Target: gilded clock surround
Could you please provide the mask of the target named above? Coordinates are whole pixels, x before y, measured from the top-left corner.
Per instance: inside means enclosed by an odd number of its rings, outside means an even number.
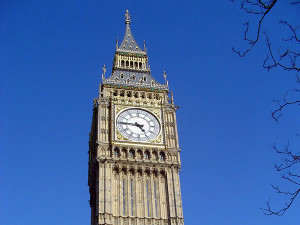
[[[115,132],[113,138],[113,140],[115,143],[120,142],[127,142],[129,141],[133,143],[131,144],[137,144],[137,143],[141,144],[139,142],[128,139],[121,134],[116,127],[116,117],[123,111],[129,109],[139,109],[143,110],[148,111],[155,115],[161,125],[162,123],[162,115],[161,110],[160,108],[146,107],[128,107],[128,105],[115,105],[115,112],[113,112],[112,130],[116,131]],[[153,140],[147,142],[143,142],[142,141],[142,145],[147,146],[154,144],[159,144],[163,146],[163,140],[162,138],[163,128],[160,124],[161,128],[160,131],[157,137]]]
[[[165,84],[160,84],[152,77],[145,45],[143,50],[137,45],[130,28],[130,16],[127,10],[125,17],[125,36],[121,44],[117,43],[111,76],[105,78],[106,66],[103,67],[102,81],[99,87],[99,96],[94,100],[92,124],[89,143],[89,184],[91,215],[91,225],[180,225],[184,225],[179,175],[181,166],[176,117],[177,106],[175,106],[172,92],[170,96],[168,81],[166,80],[167,74],[163,73]],[[150,112],[160,121],[160,133],[154,140],[146,142],[140,142],[129,140],[122,135],[116,128],[116,118],[121,111],[133,108],[139,108]]]

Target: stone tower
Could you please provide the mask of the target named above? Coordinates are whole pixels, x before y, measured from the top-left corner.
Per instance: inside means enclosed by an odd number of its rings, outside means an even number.
[[[102,82],[99,87],[99,95],[94,101],[92,124],[89,141],[89,168],[88,181],[90,196],[91,218],[91,225],[175,225],[184,225],[179,174],[181,165],[176,118],[176,107],[173,100],[173,95],[169,96],[169,90],[166,72],[162,73],[166,83],[160,84],[152,77],[145,44],[143,50],[138,46],[132,34],[130,26],[130,16],[127,9],[125,16],[126,29],[124,38],[120,45],[117,40],[111,76],[105,78],[106,67],[103,67]]]

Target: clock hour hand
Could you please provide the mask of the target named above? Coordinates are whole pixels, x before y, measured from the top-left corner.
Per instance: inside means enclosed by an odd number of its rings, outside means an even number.
[[[142,127],[145,125],[140,124],[139,125],[136,121],[135,124],[138,128],[140,128],[142,132],[146,132],[145,131]]]

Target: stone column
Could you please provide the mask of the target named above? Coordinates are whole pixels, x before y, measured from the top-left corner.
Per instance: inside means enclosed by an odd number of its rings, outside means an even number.
[[[166,169],[167,175],[166,173],[167,177],[167,189],[168,197],[168,201],[170,212],[170,217],[173,218],[176,216],[175,208],[174,195],[173,182],[171,169],[167,168],[169,169]]]
[[[104,164],[101,162],[99,162],[99,179],[98,183],[99,183],[98,187],[99,195],[99,201],[98,206],[99,206],[98,210],[99,216],[98,222],[99,224],[103,224],[104,222],[103,214],[104,214],[105,195],[104,182]]]

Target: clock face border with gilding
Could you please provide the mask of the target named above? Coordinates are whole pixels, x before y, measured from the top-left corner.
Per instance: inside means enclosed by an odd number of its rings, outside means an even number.
[[[162,109],[157,107],[157,108],[142,106],[131,106],[119,104],[113,104],[112,121],[112,143],[118,144],[131,145],[147,146],[164,147],[164,140],[163,136],[164,132],[163,129]],[[147,112],[150,114],[152,114],[159,124],[160,128],[160,130],[158,134],[153,140],[143,141],[130,140],[130,139],[126,137],[118,130],[116,121],[117,121],[118,116],[123,112],[127,110],[133,110],[131,109],[135,109]]]

